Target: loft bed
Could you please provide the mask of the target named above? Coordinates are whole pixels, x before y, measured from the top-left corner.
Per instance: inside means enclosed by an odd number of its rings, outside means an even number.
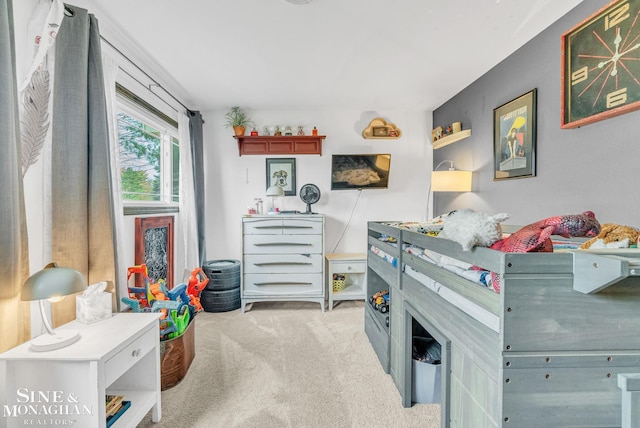
[[[550,426],[599,427],[621,426],[621,392],[618,386],[618,374],[640,373],[640,252],[635,250],[567,251],[548,253],[507,253],[480,247],[465,252],[458,243],[400,227],[394,222],[368,222],[368,294],[387,289],[390,293],[389,320],[367,305],[365,313],[365,330],[386,372],[390,373],[401,394],[404,407],[412,406],[411,340],[413,323],[418,322],[440,343],[442,350],[442,427]],[[501,275],[500,294],[444,266],[425,259],[419,248]]]

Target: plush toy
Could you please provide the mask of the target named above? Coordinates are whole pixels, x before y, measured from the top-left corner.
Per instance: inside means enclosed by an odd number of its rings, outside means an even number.
[[[622,248],[627,248],[633,245],[637,245],[638,240],[640,237],[640,230],[629,226],[621,225],[612,223],[608,223],[603,225],[598,235],[582,244],[579,248],[583,249]]]
[[[469,251],[475,246],[480,246],[489,247],[502,237],[502,229],[500,223],[508,219],[511,215],[503,213],[492,215],[468,209],[462,209],[453,211],[445,218],[442,230],[437,237],[445,238],[459,243],[464,251]]]
[[[520,253],[529,252],[553,252],[553,245],[550,239],[551,235],[558,235],[566,237],[583,237],[581,236],[593,237],[600,233],[600,223],[596,220],[594,212],[588,211],[581,214],[556,216],[547,218],[523,227],[509,236],[496,242],[491,248],[499,251]],[[500,292],[501,281],[499,274],[492,272],[492,286],[495,292]]]
[[[523,227],[508,237],[496,242],[490,248],[506,252],[553,252],[553,247],[550,239],[551,235],[557,235],[565,237],[595,237],[600,231],[600,223],[596,220],[594,212],[587,211],[581,214],[556,216],[547,218]]]

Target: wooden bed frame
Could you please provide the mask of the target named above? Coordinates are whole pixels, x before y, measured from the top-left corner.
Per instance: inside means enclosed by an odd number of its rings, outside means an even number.
[[[623,256],[585,252],[525,253],[506,253],[478,247],[466,252],[455,242],[391,226],[384,222],[368,222],[368,243],[399,260],[395,267],[372,252],[368,253],[368,295],[384,289],[390,290],[390,317],[387,324],[385,315],[367,305],[365,313],[365,330],[386,372],[390,374],[399,390],[405,407],[411,407],[412,325],[416,320],[442,345],[442,427],[541,427],[545,426],[600,427],[621,426],[621,392],[618,386],[618,374],[640,373],[640,279],[637,271],[638,250],[627,252]],[[501,293],[496,293],[416,256],[400,250],[404,244],[414,245],[501,274]],[[475,306],[499,318],[497,332],[469,314],[463,306],[452,304],[435,291],[402,271],[405,264],[420,272]],[[398,245],[380,241],[381,235],[393,237]]]

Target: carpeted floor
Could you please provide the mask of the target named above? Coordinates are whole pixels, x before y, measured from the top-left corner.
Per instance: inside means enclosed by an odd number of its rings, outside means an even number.
[[[196,356],[187,374],[179,385],[162,392],[162,420],[153,425],[148,414],[139,427],[173,428],[248,427],[264,428],[301,427],[416,427],[435,428],[440,426],[440,405],[420,404],[403,409],[400,395],[390,376],[385,374],[364,332],[364,302],[345,301],[323,314],[318,304],[293,302],[257,303],[243,315],[239,310],[223,313],[199,313],[195,319]]]

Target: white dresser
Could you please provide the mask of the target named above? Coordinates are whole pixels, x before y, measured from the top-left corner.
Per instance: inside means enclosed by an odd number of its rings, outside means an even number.
[[[116,428],[135,427],[151,409],[154,423],[161,419],[161,396],[159,346],[159,315],[154,313],[121,313],[104,320],[87,325],[74,321],[57,329],[76,329],[82,335],[78,341],[64,348],[46,352],[32,352],[27,342],[0,355],[0,401],[2,408],[0,427],[45,426],[72,426],[86,428],[102,428],[106,427],[105,406],[105,394],[122,395],[132,404],[111,427]]]
[[[324,313],[324,216],[319,214],[276,214],[244,216],[242,220],[243,236],[243,253],[242,268],[243,274],[242,289],[242,312],[247,304],[262,301],[307,301],[319,303]]]

